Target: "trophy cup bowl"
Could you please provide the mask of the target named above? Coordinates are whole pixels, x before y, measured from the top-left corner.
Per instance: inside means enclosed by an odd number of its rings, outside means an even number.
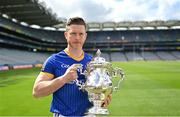
[[[108,109],[106,107],[102,107],[102,104],[105,98],[115,90],[118,88],[121,82],[124,78],[124,73],[122,69],[118,68],[115,69],[113,68],[111,63],[106,61],[105,60],[103,57],[100,57],[101,52],[100,52],[99,48],[97,52],[96,51],[96,56],[88,64],[84,73],[82,73],[82,69],[79,70],[81,70],[81,74],[84,74],[86,78],[86,82],[83,84],[78,82],[78,79],[76,83],[81,89],[87,90],[86,91],[88,92],[88,96],[89,100],[93,105],[93,107],[88,110],[88,114],[104,115],[108,115],[109,113]],[[119,80],[117,86],[113,86],[115,85],[112,83],[112,78],[114,78],[115,77],[119,77]]]

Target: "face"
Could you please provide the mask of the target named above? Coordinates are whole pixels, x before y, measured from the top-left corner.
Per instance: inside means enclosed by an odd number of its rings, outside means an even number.
[[[67,28],[69,29],[64,33],[65,35],[66,41],[67,39],[68,47],[69,47],[73,49],[82,49],[83,46],[86,39],[87,35],[84,25],[71,25]]]

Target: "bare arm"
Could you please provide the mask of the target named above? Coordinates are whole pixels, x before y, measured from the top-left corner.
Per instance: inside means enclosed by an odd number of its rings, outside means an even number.
[[[41,97],[49,95],[56,91],[58,89],[62,87],[65,83],[65,78],[61,77],[53,79],[49,78],[48,76],[43,74],[39,74],[35,82],[33,89],[33,96],[36,97]]]
[[[76,79],[77,77],[77,68],[72,65],[72,66],[67,69],[66,73],[62,76],[52,79],[52,77],[47,76],[49,75],[43,74],[39,74],[34,84],[33,91],[33,96],[39,98],[37,97],[42,97],[47,96],[51,94],[60,88],[65,84],[71,81]]]

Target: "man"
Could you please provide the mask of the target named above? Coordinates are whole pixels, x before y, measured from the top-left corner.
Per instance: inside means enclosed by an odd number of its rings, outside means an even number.
[[[43,97],[48,95],[53,94],[53,97],[50,111],[55,114],[53,115],[56,116],[84,116],[86,113],[88,109],[92,107],[92,105],[89,101],[87,92],[84,92],[80,90],[79,89],[75,82],[76,79],[81,80],[79,81],[85,82],[85,76],[79,73],[77,69],[78,69],[78,64],[81,64],[83,67],[83,72],[86,68],[87,63],[91,61],[92,57],[84,52],[82,48],[85,42],[87,36],[86,29],[86,25],[85,21],[81,18],[77,17],[73,17],[75,18],[70,18],[68,22],[67,23],[66,30],[64,33],[65,37],[67,41],[67,48],[60,52],[49,57],[44,64],[42,70],[38,76],[35,82],[33,89],[33,96],[36,97]],[[108,96],[104,101],[105,102],[101,105],[103,106],[107,106],[110,102],[111,100],[111,96]]]

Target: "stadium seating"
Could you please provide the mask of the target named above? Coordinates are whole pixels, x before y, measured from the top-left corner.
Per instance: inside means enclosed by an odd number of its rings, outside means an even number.
[[[3,28],[11,30],[17,33],[19,33],[33,38],[38,39],[42,41],[49,42],[65,42],[64,35],[65,34],[61,31],[55,31],[40,29],[31,28],[26,26],[24,26],[18,23],[13,22],[9,19],[3,18],[5,17],[0,16],[0,27],[4,27]]]
[[[160,58],[154,53],[156,52],[145,52],[141,54],[143,55],[141,56],[145,59],[143,60],[160,60]]]
[[[0,48],[0,65],[8,65],[25,64],[35,64],[42,63],[52,54],[48,53],[33,52],[21,50],[10,49],[4,48]],[[108,61],[125,61],[142,60],[180,60],[180,52],[178,51],[174,51],[172,52],[145,52],[141,53],[127,52],[113,52],[109,54],[107,53],[102,53],[102,55],[101,56],[105,58]],[[95,54],[90,54],[93,55]]]
[[[42,63],[46,60],[49,55],[50,57],[50,54],[44,53],[32,52],[21,50],[10,49],[4,48],[0,48],[0,65],[11,64],[29,64]]]
[[[93,55],[94,55],[97,49],[101,49],[102,53],[102,57],[103,57],[108,61],[121,61],[144,60],[180,60],[180,54],[179,50],[180,44],[180,29],[153,29],[149,30],[112,30],[104,31],[105,30],[98,31],[88,31],[88,36],[84,48],[85,51]],[[10,19],[5,18],[1,16],[0,17],[0,65],[9,64],[24,64],[31,63],[29,64],[39,63],[43,63],[48,56],[49,56],[48,52],[54,53],[65,48],[66,46],[66,41],[64,37],[64,32],[56,30],[52,31],[53,30],[46,30],[41,28],[39,29],[32,28],[28,26],[24,26],[19,23],[14,22]],[[34,49],[38,52],[33,52]]]
[[[180,59],[180,52],[174,51],[173,52],[169,52],[178,59]]]
[[[127,61],[127,59],[124,53],[122,52],[115,52],[111,53],[111,60],[114,61]]]
[[[171,54],[167,52],[156,52],[157,55],[163,60],[176,60],[176,57]]]

